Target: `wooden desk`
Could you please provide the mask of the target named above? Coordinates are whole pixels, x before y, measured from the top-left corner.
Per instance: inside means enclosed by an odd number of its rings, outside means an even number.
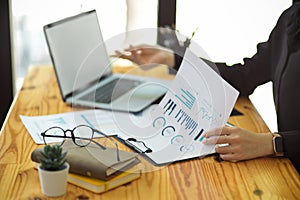
[[[254,199],[300,199],[300,177],[288,159],[270,158],[263,158],[235,163],[214,161],[214,157],[210,156],[203,159],[197,159],[175,163],[152,172],[144,173],[141,178],[133,182],[102,194],[95,194],[68,183],[67,194],[59,199],[80,199],[80,197],[87,197],[91,199],[172,199]],[[59,113],[75,110],[71,107],[66,105],[62,102],[52,67],[40,67],[38,68],[31,68],[25,80],[23,87],[15,99],[8,114],[7,119],[2,128],[0,138],[0,199],[47,199],[41,192],[38,175],[30,159],[31,152],[38,147],[33,141],[20,120],[19,115],[38,115]],[[267,127],[250,102],[247,98],[239,98],[235,107],[245,115],[230,118],[230,122],[241,127],[260,132],[268,131]]]

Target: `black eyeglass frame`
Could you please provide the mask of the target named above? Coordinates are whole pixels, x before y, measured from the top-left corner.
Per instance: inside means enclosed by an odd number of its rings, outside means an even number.
[[[61,146],[64,144],[65,140],[65,139],[70,138],[72,139],[73,143],[80,147],[85,147],[89,145],[92,142],[98,146],[103,150],[106,150],[107,148],[96,141],[93,138],[95,132],[100,134],[104,137],[110,140],[116,146],[116,150],[117,160],[120,161],[120,155],[119,151],[118,144],[109,137],[109,136],[102,132],[89,126],[85,125],[78,125],[72,129],[68,129],[64,130],[63,128],[56,126],[51,127],[41,133],[41,135],[43,138],[44,143],[47,145],[47,143],[45,139],[45,137],[61,138],[65,138],[64,139],[60,145]],[[75,130],[81,127],[86,127],[91,129],[92,130],[92,134],[91,138],[76,137],[74,134],[74,130]],[[55,128],[57,128],[63,131],[64,135],[63,136],[59,135],[49,135],[45,134],[50,130]],[[90,141],[86,144],[82,145],[77,143],[76,140],[76,139],[82,140],[86,140]],[[69,132],[71,133],[71,136],[67,136],[66,133]]]

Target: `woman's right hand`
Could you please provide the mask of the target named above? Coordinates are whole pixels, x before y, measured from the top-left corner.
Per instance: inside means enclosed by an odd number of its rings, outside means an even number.
[[[175,63],[174,58],[174,53],[170,50],[166,48],[164,48],[160,46],[155,46],[143,44],[135,46],[131,45],[123,51],[115,51],[116,55],[117,56],[121,58],[127,59],[132,61],[139,65],[152,64],[164,64],[173,67]]]

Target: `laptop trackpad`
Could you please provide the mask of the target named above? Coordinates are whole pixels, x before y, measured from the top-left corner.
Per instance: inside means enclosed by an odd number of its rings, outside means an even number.
[[[123,108],[128,108],[128,111],[136,112],[140,111],[153,102],[157,99],[159,98],[167,92],[167,88],[163,85],[156,83],[151,82],[153,83],[145,83],[135,88],[131,91],[129,92],[117,99],[112,102],[112,108],[118,109],[118,107]]]

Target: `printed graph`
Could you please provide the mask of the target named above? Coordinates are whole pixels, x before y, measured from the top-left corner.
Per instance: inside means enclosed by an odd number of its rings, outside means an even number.
[[[62,117],[54,117],[56,118],[49,119],[49,123],[55,125],[63,125],[67,124],[64,118]]]
[[[182,88],[181,88],[180,92],[181,90],[182,93],[178,95],[175,95],[187,108],[192,109],[192,108],[194,104],[196,99],[189,91]]]

